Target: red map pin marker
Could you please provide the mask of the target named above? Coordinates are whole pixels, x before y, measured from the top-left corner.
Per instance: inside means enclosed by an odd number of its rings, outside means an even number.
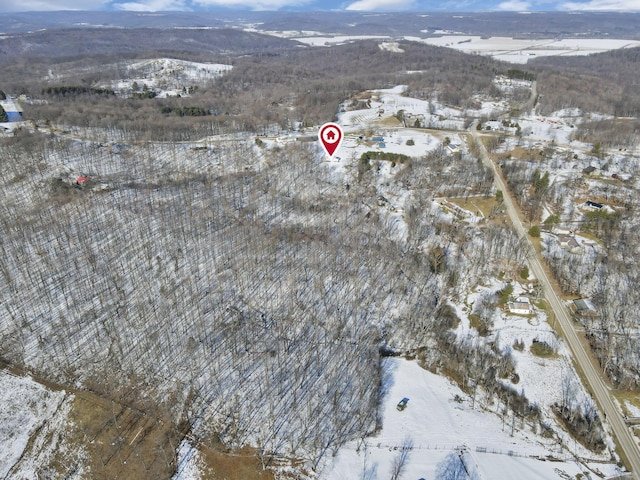
[[[339,146],[343,138],[343,132],[340,126],[334,123],[326,123],[319,129],[318,137],[329,157],[332,157],[334,153]]]

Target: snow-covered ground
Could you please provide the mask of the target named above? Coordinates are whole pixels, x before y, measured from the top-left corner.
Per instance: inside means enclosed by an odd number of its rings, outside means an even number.
[[[544,56],[559,56],[586,55],[618,49],[640,46],[640,41],[616,39],[595,39],[579,38],[530,40],[524,39],[516,39],[508,37],[494,37],[486,38],[479,36],[457,35],[448,35],[439,37],[421,38],[412,37],[411,40],[424,42],[432,45],[448,47],[465,52],[491,56],[497,59],[514,63],[527,63],[529,59]]]
[[[333,463],[319,477],[323,479],[387,478],[394,462],[411,441],[404,478],[435,478],[447,462],[460,461],[480,479],[518,479],[522,480],[574,478],[587,468],[570,460],[572,455],[595,456],[572,443],[567,434],[560,434],[563,446],[555,440],[544,439],[527,427],[517,426],[513,429],[492,411],[486,410],[479,398],[473,400],[448,380],[423,370],[414,361],[393,358],[385,360],[388,392],[381,408],[382,430],[372,437],[352,441],[340,450]],[[342,181],[352,175],[361,155],[369,151],[391,152],[418,158],[441,146],[445,135],[465,154],[466,148],[462,127],[464,112],[433,102],[405,97],[403,85],[390,89],[371,91],[370,108],[342,111],[338,117],[345,130],[344,141],[332,159],[325,162],[331,179]],[[559,400],[565,379],[574,383],[578,397],[585,394],[571,365],[567,349],[556,337],[543,312],[539,310],[534,317],[513,316],[502,312],[496,316],[494,341],[500,350],[509,350],[515,341],[523,341],[526,347],[523,351],[512,351],[520,381],[515,388],[523,391],[532,403],[538,403],[547,419],[554,420],[547,407]],[[30,380],[0,373],[0,479],[22,455],[31,434],[49,419],[64,400],[64,392],[52,392]],[[385,208],[390,232],[401,241],[408,232],[402,213],[410,192],[396,188],[391,180],[403,167],[384,161],[379,163],[376,182],[379,206]],[[194,64],[185,70],[173,61],[164,59],[131,65],[139,72],[146,71],[138,82],[167,93],[172,92],[163,82],[169,77],[198,80],[197,76],[222,74],[225,66]],[[546,118],[533,114],[519,120],[527,146],[544,141],[571,145],[571,119],[578,112],[561,112]],[[192,168],[223,168],[224,139],[203,139],[204,151],[193,151],[194,145],[180,145],[177,150],[190,152],[183,160]],[[189,480],[203,477],[199,453],[185,441],[178,448],[179,468],[174,480]],[[105,155],[102,175],[118,172],[121,159],[114,149],[102,148],[95,155]],[[559,355],[544,359],[535,356],[528,350],[534,339],[555,345]],[[417,128],[405,128],[394,116],[402,110],[409,126],[415,120],[452,131],[437,133]],[[176,153],[169,159],[160,146],[150,145],[159,172],[164,162],[176,165]],[[260,157],[260,151],[247,136],[242,143],[251,158]],[[460,334],[469,334],[469,318],[456,306],[462,320]],[[405,396],[410,398],[407,410],[400,412],[394,407]],[[614,465],[603,464],[597,468],[607,474],[615,474]],[[292,138],[265,139],[267,145],[296,140]],[[482,111],[500,110],[501,105],[487,102]],[[83,165],[70,166],[66,157],[63,166],[80,171],[87,170]],[[534,457],[561,457],[561,462],[547,462]],[[134,80],[130,79],[118,88],[130,88]],[[497,123],[485,122],[494,130],[501,126]],[[473,304],[473,293],[465,303]]]
[[[529,59],[544,56],[563,56],[586,55],[624,48],[629,48],[640,46],[640,41],[620,39],[600,39],[578,38],[552,39],[517,39],[509,37],[484,37],[451,32],[434,32],[443,36],[425,38],[413,36],[404,36],[403,39],[456,49],[468,53],[487,55],[503,61],[522,64],[527,63]],[[383,35],[335,35],[316,32],[284,31],[259,31],[263,33],[284,38],[289,38],[310,46],[333,46],[357,41],[370,39],[391,40],[391,37]],[[258,31],[253,28],[247,31]]]
[[[168,96],[188,95],[190,86],[197,85],[220,76],[232,69],[232,65],[201,63],[165,58],[136,61],[129,64],[126,71],[128,76],[107,86],[119,92],[130,92],[136,83],[140,90],[145,86],[150,89],[157,92],[157,96],[161,98]]]
[[[202,461],[199,451],[195,448],[185,439],[181,443],[177,451],[178,461],[178,466],[174,475],[171,480],[198,480],[203,478]]]
[[[26,377],[19,377],[0,370],[0,478],[10,478],[8,475],[13,467],[22,457],[32,435],[54,416],[65,397],[65,393],[52,391]]]
[[[291,39],[310,46],[336,46],[361,40],[376,39],[387,39],[391,37],[381,35],[374,36],[368,35],[351,36],[341,35],[332,36],[328,35],[323,35],[321,36],[297,37],[291,38]],[[264,32],[266,33],[287,38],[286,35],[277,32]]]
[[[417,120],[420,127],[450,130],[462,130],[467,116],[489,116],[501,114],[506,108],[506,102],[481,101],[481,108],[473,110],[469,109],[465,110],[445,105],[436,100],[428,101],[405,96],[407,86],[399,85],[392,88],[374,90],[370,92],[371,96],[369,107],[365,109],[350,110],[347,105],[343,105],[343,111],[339,116],[341,123],[346,130],[361,130],[368,127],[377,126],[385,120],[400,113],[404,113],[404,121],[408,127],[414,126]]]
[[[340,450],[333,463],[320,474],[321,479],[342,480],[361,478],[375,479],[389,477],[394,462],[402,452],[402,446],[412,444],[402,478],[438,478],[437,474],[448,463],[454,463],[461,453],[467,469],[477,475],[471,478],[493,480],[546,480],[572,478],[589,471],[586,466],[576,463],[566,451],[560,451],[557,446],[526,429],[515,428],[512,437],[510,422],[504,422],[496,415],[483,411],[477,401],[474,407],[472,399],[447,379],[424,370],[416,362],[397,358],[387,358],[385,362],[387,392],[381,408],[382,428],[380,432],[363,440],[352,441]],[[608,475],[616,474],[616,465],[597,464],[598,470]],[[405,411],[398,411],[395,406],[404,396],[410,399]],[[538,459],[550,455],[563,461],[551,462]],[[452,478],[469,478],[461,476]]]
[[[491,336],[478,342],[491,341],[504,353],[511,352],[518,378],[517,384],[509,385],[525,395],[531,403],[538,405],[544,422],[553,426],[553,438],[544,438],[529,426],[516,421],[512,431],[510,419],[504,422],[499,415],[503,408],[479,390],[474,401],[447,379],[425,371],[414,362],[401,359],[386,359],[388,391],[381,409],[383,420],[382,430],[370,437],[353,441],[339,451],[333,463],[320,475],[320,479],[387,478],[406,446],[411,443],[404,478],[437,478],[448,463],[462,460],[468,470],[479,479],[549,479],[572,478],[591,470],[595,474],[614,475],[618,468],[610,460],[609,452],[598,455],[581,446],[562,428],[551,408],[552,403],[563,403],[562,392],[571,389],[572,401],[581,405],[591,401],[573,368],[568,349],[547,321],[546,313],[537,307],[533,316],[517,316],[498,308],[493,320],[494,328]],[[404,96],[404,87],[371,91],[368,108],[349,110],[346,103],[338,118],[345,131],[345,139],[333,158],[326,163],[336,176],[348,175],[350,166],[366,151],[387,151],[415,157],[441,146],[445,135],[465,153],[466,147],[463,134],[439,133],[405,127],[397,119],[394,123],[390,118],[402,110],[406,118],[427,118],[432,110],[446,108],[441,105]],[[571,146],[574,117],[582,112],[565,111],[546,118],[532,114],[520,120],[521,127],[527,134],[521,141],[534,148],[536,143],[564,143]],[[398,169],[388,162],[380,162],[376,186],[380,210],[388,210],[390,217],[401,211],[410,193],[403,193],[390,181]],[[457,333],[459,337],[478,335],[471,327],[468,315],[476,299],[484,293],[494,293],[505,285],[500,282],[491,282],[469,294],[462,305],[453,305],[461,320]],[[530,349],[535,340],[551,346],[556,353],[548,358],[537,357]],[[402,412],[396,410],[396,403],[404,397],[410,398],[408,409]],[[523,295],[526,287],[515,284],[514,295]],[[575,456],[604,463],[577,463]],[[484,122],[494,130],[502,127],[500,122]],[[522,350],[512,348],[517,341],[525,346]],[[406,232],[399,228],[397,238],[401,240]],[[442,111],[444,118],[451,119],[455,115]],[[562,461],[544,461],[549,455]],[[529,87],[530,83],[522,82],[518,87]],[[612,441],[608,436],[605,441],[612,448]],[[409,138],[415,145],[406,145]]]
[[[367,152],[394,153],[418,159],[439,147],[444,139],[431,132],[419,129],[404,128],[400,122],[392,118],[401,109],[408,115],[416,115],[428,112],[428,102],[403,96],[405,86],[398,86],[393,88],[373,91],[369,108],[341,112],[338,117],[345,134],[344,140],[332,158],[327,163],[328,175],[333,182],[349,182],[362,155]],[[410,192],[396,189],[392,181],[397,173],[403,169],[402,165],[387,161],[380,161],[377,165],[377,190],[379,206],[384,208],[381,214],[385,215],[389,234],[399,240],[405,239],[408,233],[407,225],[404,219],[404,208]],[[454,134],[452,141],[461,143],[461,138]]]

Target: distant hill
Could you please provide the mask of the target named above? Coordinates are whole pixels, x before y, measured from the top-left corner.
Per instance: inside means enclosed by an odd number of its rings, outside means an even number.
[[[637,73],[640,67],[640,47],[633,48],[619,49],[592,55],[584,56],[556,56],[542,57],[529,61],[530,65],[552,67],[580,71],[587,73],[595,73],[610,76],[622,76],[637,77]]]
[[[404,35],[423,36],[444,30],[476,35],[500,35],[532,38],[554,38],[560,36],[584,36],[590,38],[617,38],[640,39],[640,32],[637,27],[640,22],[640,13],[591,12],[578,14],[567,12],[540,12],[525,14],[514,12],[459,12],[455,14],[438,12],[418,13],[391,13],[377,14],[354,12],[257,12],[224,10],[213,12],[172,12],[151,14],[135,12],[39,12],[0,14],[0,33],[15,33],[42,30],[95,27],[104,28],[171,28],[204,27],[215,28],[250,26],[262,31],[295,31],[305,30],[318,32],[355,35]]]
[[[543,95],[541,113],[547,114],[559,108],[574,107],[623,117],[640,115],[640,96],[638,86],[637,73],[640,69],[640,47],[635,48],[621,49],[585,56],[563,56],[540,58],[531,61],[528,67],[538,71],[539,91]]]
[[[0,62],[22,57],[36,57],[55,59],[117,54],[122,56],[133,55],[152,51],[172,53],[179,52],[235,55],[277,51],[297,47],[298,43],[290,40],[234,29],[165,29],[152,35],[149,29],[133,29],[111,28],[91,29],[76,29],[48,30],[31,33],[24,33],[0,38]]]

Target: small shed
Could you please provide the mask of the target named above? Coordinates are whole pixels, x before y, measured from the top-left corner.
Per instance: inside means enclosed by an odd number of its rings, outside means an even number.
[[[555,235],[569,236],[572,234],[571,230],[565,227],[559,226],[554,226],[552,229],[552,233],[557,234]]]
[[[577,314],[582,317],[597,317],[598,314],[593,306],[589,300],[583,298],[573,300],[573,305]]]
[[[458,145],[450,143],[450,144],[447,145],[448,150],[452,153],[455,154],[460,152],[460,149]]]

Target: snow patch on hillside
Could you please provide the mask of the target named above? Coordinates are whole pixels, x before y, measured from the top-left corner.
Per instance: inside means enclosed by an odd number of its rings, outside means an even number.
[[[146,87],[156,92],[159,98],[170,96],[187,96],[192,86],[201,84],[221,76],[232,69],[232,65],[202,63],[166,58],[150,59],[134,62],[128,65],[126,69],[127,77],[108,85],[121,93],[127,93],[135,89],[135,85],[139,89]]]
[[[185,439],[181,443],[177,451],[178,461],[178,466],[175,474],[171,480],[200,480],[203,476],[203,472],[201,468],[202,460],[199,451],[195,448]]]
[[[353,441],[341,448],[331,465],[319,475],[320,479],[344,480],[358,478],[388,478],[394,462],[402,452],[402,447],[412,443],[405,466],[403,478],[437,478],[438,470],[461,455],[466,468],[485,479],[503,480],[546,480],[574,478],[589,471],[588,467],[575,462],[570,454],[559,451],[556,444],[525,429],[516,428],[511,436],[511,425],[503,421],[496,415],[484,411],[480,405],[447,379],[424,370],[416,362],[397,358],[386,358],[384,362],[386,395],[381,406],[382,430],[373,436]],[[612,475],[617,471],[614,465],[598,464],[598,469]],[[405,411],[398,411],[395,406],[404,397],[410,398]],[[564,460],[551,462],[544,460],[550,455]]]
[[[384,35],[339,35],[333,36],[329,35],[326,36],[295,37],[291,39],[307,45],[316,47],[323,46],[331,46],[342,45],[362,40],[381,40],[391,38]],[[287,38],[286,32],[267,32],[272,35]]]
[[[65,397],[65,393],[52,391],[39,384],[27,377],[19,377],[1,370],[0,375],[0,478],[7,478],[15,464],[20,460],[24,453],[31,436],[38,430],[53,416]]]

